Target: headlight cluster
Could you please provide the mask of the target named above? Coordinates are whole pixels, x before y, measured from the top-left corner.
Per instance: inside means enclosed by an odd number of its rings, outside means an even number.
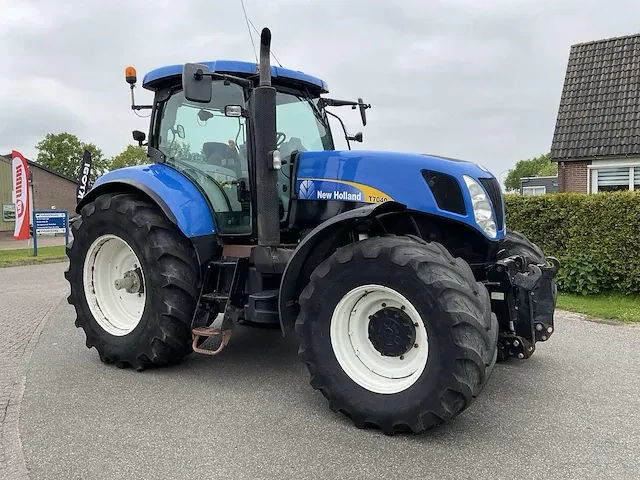
[[[463,177],[471,197],[475,219],[476,222],[490,238],[496,238],[497,234],[497,229],[491,205],[483,188],[472,178],[466,175],[463,176]]]

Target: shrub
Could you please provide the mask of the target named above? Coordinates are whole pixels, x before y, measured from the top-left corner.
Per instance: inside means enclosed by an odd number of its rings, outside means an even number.
[[[592,194],[561,193],[535,196],[505,195],[507,225],[511,229],[521,231],[542,248],[546,254],[557,257],[562,264],[557,277],[559,290],[581,294],[619,291],[629,294],[640,293],[640,208],[640,192],[621,191]]]

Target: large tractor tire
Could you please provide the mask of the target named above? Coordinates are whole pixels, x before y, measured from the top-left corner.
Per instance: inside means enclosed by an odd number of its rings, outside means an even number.
[[[71,291],[68,302],[75,307],[77,317],[75,325],[85,331],[87,348],[95,347],[102,361],[139,370],[178,362],[191,352],[191,318],[196,306],[199,289],[199,272],[197,259],[191,244],[155,204],[138,195],[129,193],[103,194],[82,208],[81,217],[72,224],[73,240],[66,249],[70,264],[65,276],[70,283]]]
[[[315,269],[299,300],[301,309],[296,322],[296,330],[301,338],[299,356],[307,365],[311,375],[311,385],[328,399],[330,410],[348,415],[358,428],[377,427],[387,434],[407,431],[417,433],[450,420],[467,408],[480,393],[491,374],[497,355],[498,322],[491,310],[489,294],[484,286],[476,281],[468,264],[462,260],[453,258],[442,245],[411,237],[386,236],[368,239],[340,248]]]

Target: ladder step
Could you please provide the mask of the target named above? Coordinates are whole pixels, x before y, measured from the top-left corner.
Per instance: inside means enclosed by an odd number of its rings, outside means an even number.
[[[228,295],[216,293],[209,293],[207,294],[203,294],[200,300],[207,301],[226,302],[228,299]]]
[[[192,347],[195,352],[207,355],[216,355],[222,351],[226,346],[228,344],[232,334],[232,330],[227,330],[221,331],[220,329],[211,327],[198,327],[193,329],[192,330]],[[210,337],[213,336],[217,336],[221,339],[219,346],[214,350],[200,347],[198,343],[201,337]]]
[[[237,263],[236,261],[217,260],[210,262],[211,265],[215,265],[221,267],[234,267],[238,264]]]
[[[221,334],[220,329],[211,327],[197,327],[192,330],[192,334],[201,337],[207,337],[216,335]]]

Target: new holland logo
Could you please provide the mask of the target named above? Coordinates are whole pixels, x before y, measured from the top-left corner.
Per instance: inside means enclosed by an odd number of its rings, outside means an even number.
[[[312,180],[305,180],[301,182],[298,196],[302,199],[310,199],[315,198],[316,193],[315,184]]]

